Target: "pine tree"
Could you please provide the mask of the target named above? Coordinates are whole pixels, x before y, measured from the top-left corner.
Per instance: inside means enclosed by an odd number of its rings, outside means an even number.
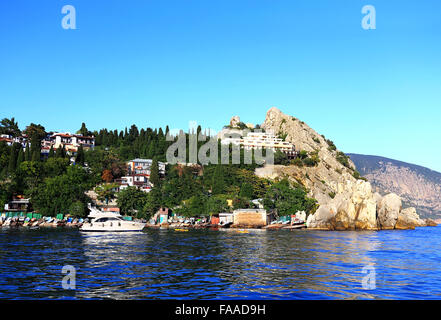
[[[159,185],[160,181],[159,175],[159,171],[158,162],[156,157],[154,157],[152,161],[152,164],[150,170],[150,181],[155,187]]]

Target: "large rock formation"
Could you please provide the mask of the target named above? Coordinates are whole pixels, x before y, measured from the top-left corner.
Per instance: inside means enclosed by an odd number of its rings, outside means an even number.
[[[428,226],[427,225],[426,221],[422,220],[418,215],[415,208],[411,207],[409,208],[404,209],[399,213],[398,218],[395,227],[395,229],[413,229],[416,227]]]
[[[402,202],[399,196],[393,193],[391,193],[382,198],[377,209],[378,213],[378,219],[381,229],[394,229],[399,215],[402,208]]]
[[[393,192],[400,196],[404,204],[415,207],[420,216],[436,219],[441,217],[441,173],[424,167],[392,159],[382,157],[356,154],[349,154],[350,158],[355,164],[361,175],[367,178],[375,189],[385,194]]]
[[[286,115],[276,108],[271,108],[267,113],[265,121],[262,125],[263,130],[271,131],[280,136],[284,136],[286,141],[293,143],[298,151],[302,150],[317,154],[320,160],[316,166],[303,166],[291,165],[287,166],[275,165],[256,169],[256,175],[272,179],[285,177],[294,182],[301,183],[309,190],[309,196],[317,199],[319,206],[316,212],[307,217],[307,227],[311,229],[338,230],[365,230],[414,228],[425,224],[418,216],[413,208],[402,210],[401,200],[395,193],[383,197],[378,193],[373,193],[370,183],[360,179],[351,160],[346,158],[343,153],[338,150],[332,142],[312,129],[303,122],[291,116]]]

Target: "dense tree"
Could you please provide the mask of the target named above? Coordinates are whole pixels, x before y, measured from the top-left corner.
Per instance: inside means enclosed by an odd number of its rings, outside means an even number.
[[[280,216],[294,214],[298,211],[304,211],[309,214],[316,210],[316,200],[307,197],[305,190],[300,186],[291,187],[288,179],[284,179],[277,183],[276,183],[270,187],[264,199],[264,204],[266,209],[275,211]]]
[[[0,125],[0,134],[6,134],[15,137],[19,136],[21,133],[21,132],[18,126],[18,122],[15,122],[15,118],[7,119],[9,118],[5,118],[1,120]]]
[[[84,204],[89,200],[84,193],[92,187],[87,173],[83,168],[76,166],[69,166],[66,173],[60,176],[45,179],[41,187],[37,188],[32,197],[32,201],[35,208],[40,212],[49,215],[55,215],[59,213],[63,213],[67,214],[71,208],[72,204],[78,201]]]
[[[223,212],[227,212],[229,209],[227,199],[228,201],[228,196],[224,195],[215,195],[217,196],[212,196],[207,200],[206,205],[206,209],[207,213],[211,215]]]
[[[107,205],[109,203],[108,202],[116,198],[116,192],[115,190],[119,185],[115,183],[107,183],[98,186],[95,188],[95,192],[96,192],[100,201],[105,201]]]
[[[251,184],[249,183],[243,183],[240,189],[240,191],[239,196],[244,198],[251,199],[253,198],[253,188]]]
[[[117,204],[120,209],[121,213],[131,215],[136,214],[142,211],[146,203],[148,198],[148,194],[140,190],[135,187],[127,187],[118,193],[117,198]]]
[[[112,171],[108,169],[105,169],[103,172],[102,176],[102,180],[108,183],[109,183],[114,180],[113,179]]]
[[[148,219],[156,213],[162,205],[162,195],[160,189],[155,187],[148,194],[147,199],[144,206],[140,216],[137,216],[143,218]]]

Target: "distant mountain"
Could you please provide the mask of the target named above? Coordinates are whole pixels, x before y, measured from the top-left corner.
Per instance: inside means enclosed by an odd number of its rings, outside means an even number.
[[[424,167],[387,158],[376,156],[353,154],[347,154],[354,163],[361,175],[367,178],[375,189],[381,194],[393,192],[399,195],[402,199],[405,206],[414,206],[421,217],[441,218],[441,173]]]

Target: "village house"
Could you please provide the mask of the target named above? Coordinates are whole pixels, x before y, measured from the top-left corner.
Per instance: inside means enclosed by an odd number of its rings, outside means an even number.
[[[150,159],[135,159],[127,162],[128,174],[114,181],[120,184],[120,191],[130,186],[135,187],[145,192],[150,192],[152,187],[150,180],[151,166],[154,160]],[[161,162],[158,162],[158,170],[160,175],[165,175],[165,163]]]
[[[86,150],[93,149],[95,146],[95,136],[84,136],[76,134],[64,133],[54,133],[49,138],[50,143],[49,148],[52,146],[55,149],[57,149],[64,146],[64,148],[72,153],[76,153],[80,145]],[[42,141],[46,147],[47,143],[43,141]]]
[[[14,197],[13,199],[6,204],[5,205],[4,210],[7,211],[24,212],[28,212],[31,208],[30,199],[26,199],[23,197]]]

